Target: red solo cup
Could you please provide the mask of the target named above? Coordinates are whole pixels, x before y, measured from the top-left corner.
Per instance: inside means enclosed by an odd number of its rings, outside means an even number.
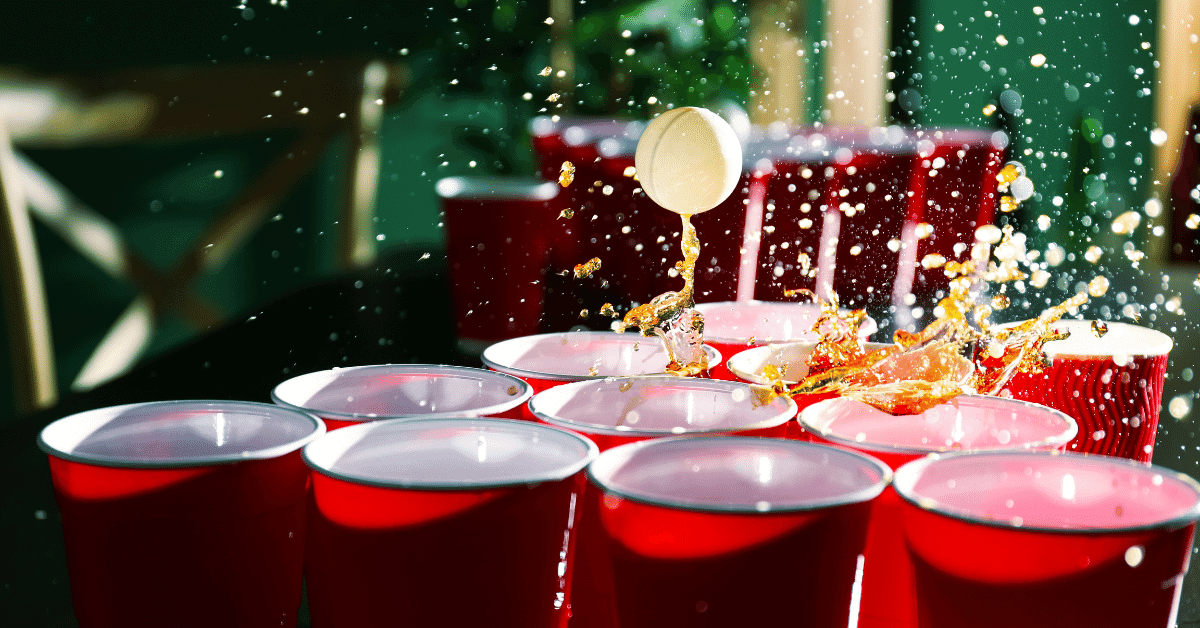
[[[916,142],[898,126],[890,129],[830,129],[793,135],[788,141],[788,150],[774,159],[776,172],[768,187],[762,246],[759,254],[755,297],[764,300],[783,300],[785,290],[808,287],[827,299],[834,290],[844,302],[859,304],[887,302],[891,295],[882,287],[891,285],[896,276],[898,256],[888,243],[899,239],[905,222],[906,191],[910,181]],[[798,256],[807,255],[814,273],[806,275]]]
[[[773,383],[762,374],[767,366],[773,366],[779,369],[784,385],[793,386],[808,377],[808,361],[816,345],[816,342],[794,342],[790,343],[763,346],[741,351],[728,360],[726,366],[728,371],[739,380],[754,384],[767,386]],[[800,410],[821,401],[836,397],[836,393],[822,393],[820,394],[797,394],[792,397],[796,402]],[[797,422],[789,422],[789,436],[800,440],[809,440],[808,434]],[[884,343],[868,343],[863,344],[867,351],[873,351],[890,346]]]
[[[1004,131],[987,129],[948,128],[917,132],[918,151],[909,188],[908,207],[909,225],[927,223],[934,228],[927,238],[916,237],[908,228],[901,237],[905,244],[915,243],[912,256],[901,255],[902,268],[896,279],[899,286],[927,295],[948,286],[949,279],[941,268],[925,269],[919,264],[925,255],[936,253],[948,259],[961,259],[968,254],[978,227],[994,223],[998,199],[996,176],[1003,164],[1009,140]]]
[[[1088,627],[1159,628],[1174,627],[1200,506],[1200,485],[1190,478],[1164,468],[1104,457],[1073,454],[1049,455],[1024,452],[992,452],[932,457],[905,465],[895,473],[895,491],[903,500],[901,524],[915,567],[917,611],[922,628],[978,627],[1081,628]]]
[[[447,239],[447,256],[460,350],[477,355],[489,342],[538,332],[544,312],[544,285],[549,262],[551,228],[558,214],[553,200],[558,196],[558,184],[532,179],[485,177],[452,177],[440,180],[435,186],[443,207]]]
[[[304,460],[312,467],[314,506],[305,572],[313,624],[332,628],[391,625],[400,620],[415,626],[464,625],[547,628],[565,626],[574,539],[574,511],[583,468],[599,454],[594,443],[573,433],[534,423],[475,418],[375,421],[338,430],[304,448]]]
[[[533,388],[518,378],[482,369],[441,365],[380,365],[339,368],[297,376],[278,385],[272,392],[272,400],[280,406],[313,413],[323,418],[330,431],[363,422],[395,418],[438,418],[472,416],[490,416],[515,419],[524,418],[523,405],[533,396]]]
[[[726,381],[660,376],[639,378],[609,378],[564,384],[538,393],[529,403],[530,412],[540,421],[579,433],[596,442],[601,451],[634,441],[673,436],[706,436],[728,434],[784,438],[796,410],[796,404],[789,398],[778,398],[763,406],[755,406],[748,385]],[[615,626],[616,618],[613,606],[613,588],[609,554],[601,540],[599,512],[589,500],[584,499],[580,515],[577,570],[572,591],[571,624],[573,628]]]
[[[175,401],[137,404],[91,410],[57,420],[40,432],[39,445],[49,456],[51,477],[61,513],[74,609],[81,627],[223,626],[295,626],[300,603],[308,474],[298,449],[325,433],[325,425],[312,415],[266,404],[222,401]]]
[[[920,415],[891,415],[863,403],[842,397],[819,402],[800,411],[799,422],[813,440],[870,454],[884,461],[894,470],[906,463],[932,453],[961,450],[1022,450],[1061,451],[1076,434],[1076,423],[1060,411],[1026,402],[989,396],[961,395]],[[900,501],[894,491],[888,489],[877,502],[871,517],[866,550],[867,564],[863,586],[862,606],[858,626],[863,628],[916,626],[911,560],[905,550],[899,525]]]
[[[1107,323],[1108,332],[1098,339],[1091,329],[1091,321],[1060,321],[1055,327],[1071,332],[1066,340],[1045,343],[1045,351],[1052,364],[1041,374],[1016,373],[1005,388],[1015,398],[1034,402],[1063,411],[1079,423],[1079,432],[1067,449],[1074,451],[1102,454],[1149,462],[1152,457],[1161,407],[1166,366],[1173,342],[1167,335],[1147,328],[1123,323]]]
[[[601,530],[612,556],[617,612],[621,628],[680,626],[778,626],[798,623],[815,628],[853,627],[864,560],[863,551],[868,517],[873,501],[890,481],[890,469],[876,459],[842,450],[788,440],[735,437],[656,439],[617,447],[602,454],[587,472],[593,488],[589,498],[600,513]]]
[[[537,335],[507,340],[488,347],[482,354],[482,361],[490,369],[521,378],[531,385],[535,394],[552,387],[569,382],[610,377],[663,374],[670,361],[661,340],[655,337],[643,337],[636,333],[593,332],[581,331]],[[721,354],[706,344],[705,350],[710,365],[720,364]]]
[[[820,306],[810,303],[753,301],[739,302],[729,301],[697,304],[696,309],[703,314],[705,325],[704,337],[706,341],[725,356],[731,357],[748,348],[763,344],[782,343],[794,341],[818,341],[821,335],[811,330],[820,315]],[[869,317],[860,326],[859,333],[864,339],[878,330],[874,320]],[[719,379],[733,379],[733,374],[723,365],[713,369],[713,377]]]

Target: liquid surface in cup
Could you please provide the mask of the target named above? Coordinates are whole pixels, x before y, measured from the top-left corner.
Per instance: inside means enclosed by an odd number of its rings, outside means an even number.
[[[813,434],[836,443],[869,452],[916,457],[931,452],[960,450],[1003,449],[1054,449],[1063,447],[1075,435],[1075,423],[1062,413],[1033,404],[990,396],[961,395],[918,415],[891,415],[866,404],[845,398],[830,399],[804,409],[800,416],[801,425]]]
[[[841,450],[783,441],[721,437],[659,441],[620,447],[604,454],[588,473],[601,490],[592,492],[612,557],[618,614],[622,626],[781,625],[802,616],[807,626],[844,627],[853,611],[853,583],[861,577],[861,556],[870,501],[883,489],[888,473],[883,465]]]
[[[402,616],[415,625],[561,626],[565,619],[575,503],[581,477],[576,475],[596,454],[595,445],[571,433],[530,423],[482,419],[440,419],[368,423],[340,430],[305,451],[306,459],[314,469],[314,506],[306,575],[314,623],[329,626],[384,625]],[[470,595],[471,604],[462,604],[463,595]]]
[[[1115,357],[1115,361],[1122,363],[1133,357],[1165,355],[1173,348],[1173,341],[1166,334],[1143,327],[1117,322],[1105,322],[1102,326],[1086,320],[1061,320],[1053,327],[1071,332],[1066,339],[1047,342],[1043,347],[1048,358],[1091,357]]]
[[[918,612],[923,626],[1085,626],[1108,625],[1155,628],[1172,625],[1200,506],[1196,482],[1165,469],[1131,464],[1104,458],[1072,455],[1047,456],[1005,453],[952,456],[935,462],[921,461],[897,472],[896,489],[906,501],[903,517],[908,544],[913,551],[918,595]]]
[[[337,421],[359,421],[393,417],[474,416],[503,414],[516,408],[532,397],[532,389],[521,379],[486,370],[449,366],[417,365],[381,365],[328,370],[305,374],[283,382],[271,394],[279,405],[307,410]]]
[[[795,403],[785,397],[777,398],[765,405],[755,405],[749,386],[738,383],[690,378],[655,378],[610,378],[573,383],[557,387],[539,394],[530,403],[530,410],[543,421],[585,433],[637,436],[658,436],[765,429],[784,425],[795,413]]]
[[[257,403],[187,401],[137,404],[97,409],[74,415],[55,422],[45,428],[39,438],[39,444],[49,455],[90,464],[125,467],[166,467],[197,466],[242,460],[271,458],[298,449],[325,430],[314,417],[284,409]]]
[[[634,333],[619,334],[610,332],[566,332],[517,338],[492,345],[483,354],[483,362],[491,368],[523,377],[569,381],[592,377],[656,374],[664,373],[671,359],[658,339],[643,337]],[[710,364],[718,364],[721,355],[707,348]]]

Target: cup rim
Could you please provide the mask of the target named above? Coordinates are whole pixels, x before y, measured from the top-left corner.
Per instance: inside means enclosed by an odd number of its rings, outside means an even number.
[[[306,465],[314,472],[332,478],[354,484],[388,489],[432,491],[472,491],[518,487],[565,480],[589,466],[599,455],[599,447],[586,437],[558,427],[531,422],[487,417],[457,416],[440,418],[402,418],[368,422],[342,428],[306,445],[302,451],[302,457]],[[370,431],[396,425],[416,425],[427,424],[436,426],[491,425],[518,430],[549,432],[564,435],[581,443],[587,452],[578,461],[530,477],[505,481],[489,482],[448,482],[390,481],[362,478],[332,470],[314,461],[310,451],[322,446],[342,446],[344,451],[367,436]],[[354,440],[347,445],[341,441]]]
[[[637,430],[584,423],[551,415],[535,408],[536,398],[559,391],[560,395],[564,389],[579,388],[596,383],[593,379],[560,385],[543,391],[529,400],[527,406],[531,414],[542,422],[573,431],[608,436],[656,438],[676,436],[722,434],[771,428],[785,425],[796,416],[798,409],[796,402],[789,397],[782,397],[786,400],[785,411],[758,422],[735,428],[711,428],[678,432],[669,429],[659,430]],[[745,387],[747,394],[747,402],[752,397],[748,384],[726,380],[717,380],[698,378],[673,378],[668,382],[677,382],[683,379],[700,387],[724,388]],[[643,379],[648,379],[641,376],[623,377],[612,376],[601,380],[605,382],[619,382]],[[662,376],[649,376],[657,379]]]
[[[797,421],[801,427],[822,439],[846,447],[885,454],[919,456],[957,451],[943,446],[934,446],[924,447],[909,445],[895,445],[865,441],[860,442],[855,439],[835,434],[823,432],[804,420],[805,414],[814,415],[827,406],[839,403],[845,403],[841,397],[826,399],[806,407],[798,412]],[[997,400],[1001,403],[1015,405],[1039,412],[1048,413],[1067,422],[1067,430],[1057,435],[1052,435],[1032,443],[1026,443],[1018,447],[1005,448],[989,447],[972,449],[966,451],[991,451],[1004,452],[1028,450],[1044,451],[1064,446],[1072,441],[1078,433],[1078,422],[1061,411],[1028,401],[990,395],[962,394],[954,398],[966,398],[970,400],[983,399]]]
[[[298,375],[276,385],[271,392],[272,401],[279,406],[341,421],[368,422],[398,418],[443,418],[467,416],[483,416],[502,413],[521,406],[533,396],[533,387],[523,380],[505,373],[476,368],[450,365],[418,364],[386,364],[384,365],[365,365],[322,370]],[[522,392],[506,402],[472,410],[460,410],[419,414],[375,415],[368,413],[332,411],[306,407],[286,401],[280,395],[281,388],[298,380],[318,374],[339,371],[343,372],[352,371],[378,370],[393,373],[436,373],[440,371],[447,374],[467,373],[499,378],[508,381]]]
[[[1089,535],[1134,532],[1167,529],[1172,529],[1193,523],[1200,519],[1200,482],[1183,473],[1157,465],[1109,456],[1079,452],[1039,452],[1024,450],[981,450],[939,453],[934,453],[901,466],[894,474],[892,485],[896,493],[907,503],[924,511],[963,522],[1010,530],[1075,535]],[[1009,520],[989,519],[969,513],[965,510],[944,505],[931,498],[922,498],[913,494],[913,487],[923,471],[930,465],[942,460],[961,458],[965,456],[994,456],[1025,457],[1040,459],[1052,456],[1061,456],[1148,471],[1175,478],[1191,488],[1195,494],[1195,502],[1179,515],[1148,524],[1088,528],[1084,527],[1065,528],[1035,525],[1015,524]]]
[[[605,451],[587,469],[587,477],[593,487],[637,503],[694,512],[725,514],[767,515],[809,512],[859,503],[869,502],[879,496],[892,481],[893,473],[888,465],[867,454],[819,444],[786,439],[730,435],[696,438],[686,436],[646,440],[620,445]],[[611,487],[602,479],[597,477],[597,473],[610,475],[639,450],[647,447],[666,448],[689,442],[702,443],[708,445],[724,443],[765,443],[785,447],[820,450],[829,454],[851,457],[879,472],[879,479],[871,485],[839,497],[822,499],[799,505],[777,507],[772,505],[765,510],[753,505],[710,503],[692,503],[680,500],[658,499]]]
[[[319,417],[307,412],[260,402],[219,400],[168,400],[136,403],[102,407],[71,414],[52,422],[40,431],[37,440],[38,446],[44,453],[66,461],[102,467],[132,469],[170,469],[203,467],[257,460],[266,460],[280,457],[302,448],[324,435],[328,429]],[[288,443],[251,451],[231,451],[227,454],[184,460],[123,460],[83,455],[66,451],[52,444],[47,438],[47,434],[53,435],[70,421],[82,421],[92,415],[111,412],[115,415],[137,408],[170,408],[187,406],[219,406],[223,408],[235,408],[242,407],[275,413],[282,413],[305,419],[313,423],[313,429],[307,435]]]
[[[696,303],[696,309],[706,316],[710,310],[725,307],[796,306],[803,306],[820,307],[814,304],[785,301],[765,301],[756,299],[748,301],[723,301],[700,303]],[[725,344],[746,344],[752,336],[736,337],[718,336],[710,333],[706,325],[705,340]],[[878,331],[878,323],[868,315],[859,329],[859,336],[863,338],[869,337]],[[794,342],[816,342],[814,341],[806,341],[800,338],[785,338],[777,340],[773,339],[767,340],[768,344],[780,344]]]
[[[494,342],[485,349],[480,357],[484,365],[497,372],[520,378],[529,378],[550,381],[572,382],[616,377],[612,375],[571,375],[567,374],[539,372],[501,364],[488,354],[505,344],[520,341],[531,341],[539,343],[548,338],[572,335],[602,335],[606,337],[635,337],[638,341],[658,341],[657,338],[645,337],[635,333],[628,336],[614,332],[588,330],[582,331],[556,332],[523,336]],[[721,363],[722,355],[718,350],[706,343],[703,347],[709,359],[710,368]],[[634,374],[639,377],[658,376],[674,377],[668,373]]]

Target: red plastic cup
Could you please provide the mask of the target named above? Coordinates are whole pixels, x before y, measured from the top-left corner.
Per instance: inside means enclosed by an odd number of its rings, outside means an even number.
[[[671,436],[738,435],[786,438],[797,409],[790,398],[778,398],[763,406],[755,406],[748,386],[736,382],[664,376],[640,378],[609,378],[569,383],[543,391],[530,400],[529,410],[539,421],[582,434],[597,443],[601,451],[632,442]],[[616,621],[610,557],[601,539],[599,511],[591,501],[585,498],[581,508],[576,562],[578,567],[572,590],[571,624],[573,628],[614,626]]]
[[[555,202],[560,187],[555,183],[533,179],[481,177],[450,177],[438,181],[435,187],[443,206],[447,243],[447,256],[460,350],[476,355],[491,342],[538,332],[544,313],[544,289],[551,245],[552,227],[558,215]]]
[[[827,447],[785,440],[737,437],[654,439],[618,447],[603,453],[589,469],[594,506],[600,513],[601,529],[611,553],[619,621],[621,628],[688,626],[771,626],[801,624],[815,628],[854,626],[868,515],[873,501],[889,482],[890,470],[880,462],[863,455]]]
[[[1161,407],[1166,367],[1173,342],[1167,335],[1147,328],[1123,323],[1107,323],[1108,332],[1098,339],[1092,331],[1090,321],[1062,321],[1055,327],[1072,332],[1066,340],[1050,342],[1044,346],[1052,365],[1039,375],[1016,373],[1005,388],[1015,398],[1034,402],[1063,411],[1079,423],[1079,432],[1067,449],[1073,451],[1102,454],[1149,462],[1152,457]]]
[[[705,324],[704,341],[729,358],[748,348],[763,344],[782,343],[794,341],[818,341],[821,337],[811,329],[820,315],[820,306],[810,303],[754,301],[698,303],[696,309],[703,314]],[[859,334],[865,338],[878,331],[874,320],[868,317],[860,327]],[[723,365],[712,370],[715,379],[733,379],[734,375]]]
[[[266,404],[222,401],[177,401],[136,404],[91,410],[57,420],[40,432],[39,445],[49,456],[51,477],[61,513],[75,615],[83,627],[223,626],[294,626],[300,604],[308,474],[298,449],[325,433],[325,426],[315,416]]]
[[[917,611],[922,628],[979,627],[1080,628],[1106,625],[1127,628],[1167,628],[1175,625],[1197,519],[1200,515],[1200,485],[1190,478],[1167,469],[1112,458],[1074,454],[1050,455],[1022,452],[986,453],[932,457],[905,465],[895,473],[895,491],[903,498],[902,525],[915,568]]]
[[[297,376],[278,385],[272,392],[272,399],[278,405],[315,414],[322,418],[330,431],[362,422],[394,418],[436,418],[474,416],[491,416],[516,419],[525,418],[523,406],[533,396],[533,389],[521,379],[492,371],[458,366],[397,364],[339,368]]]
[[[862,403],[845,398],[830,399],[810,406],[800,412],[799,422],[815,442],[823,442],[869,454],[882,460],[894,470],[906,463],[932,453],[962,450],[1022,450],[1051,451],[1062,450],[1076,434],[1076,422],[1059,411],[1027,402],[988,396],[962,395],[918,415],[891,415]],[[899,522],[900,500],[894,491],[888,489],[875,505],[868,533],[862,603],[858,626],[863,628],[916,626],[911,560],[904,548]]]
[[[532,386],[535,394],[552,387],[569,382],[610,377],[663,374],[670,361],[660,338],[644,337],[636,333],[624,333],[579,331],[537,335],[513,339],[491,345],[482,353],[482,361],[489,369],[521,378]],[[710,366],[720,364],[721,354],[710,346],[705,345],[705,350]]]
[[[784,385],[793,386],[808,376],[808,359],[816,346],[816,342],[794,342],[789,343],[761,346],[741,351],[729,359],[726,365],[727,370],[738,380],[764,386],[773,384],[762,374],[767,366],[779,368]],[[800,410],[821,401],[836,397],[836,393],[822,393],[820,394],[797,394],[792,397],[796,402]],[[802,440],[809,440],[807,432],[796,422],[788,425],[793,437]],[[887,347],[885,343],[868,343],[863,344],[867,351],[871,351]]]
[[[313,624],[331,628],[393,625],[397,622],[417,626],[484,626],[544,628],[565,626],[571,570],[575,503],[584,476],[579,472],[597,456],[596,444],[575,434],[543,425],[494,419],[379,420],[338,430],[304,448],[304,459],[312,468],[314,505],[305,571]]]

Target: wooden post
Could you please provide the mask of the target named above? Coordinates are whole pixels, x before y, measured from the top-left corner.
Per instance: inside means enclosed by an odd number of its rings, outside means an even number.
[[[15,399],[18,412],[27,412],[51,406],[57,401],[56,368],[46,298],[35,237],[18,174],[12,147],[2,119],[0,121],[0,292],[3,296],[6,320],[9,331]]]
[[[879,126],[885,123],[888,61],[887,53],[889,29],[890,0],[827,0],[826,28],[828,45],[825,55],[825,95],[827,107],[827,122],[836,125],[865,126]]]
[[[1190,140],[1187,136],[1188,115],[1192,106],[1200,102],[1200,0],[1163,0],[1159,3],[1158,38],[1154,57],[1159,63],[1154,91],[1155,105],[1154,119],[1156,127],[1166,132],[1165,142],[1155,146],[1152,171],[1152,190],[1164,204],[1169,203],[1169,183],[1178,161],[1183,143]],[[1169,256],[1169,237],[1149,237],[1146,244],[1148,256],[1156,262],[1165,263]],[[1151,217],[1150,227],[1169,226],[1169,214]]]
[[[805,102],[808,91],[808,58],[811,54],[806,17],[808,0],[755,0],[749,6],[750,28],[750,55],[756,78],[751,94],[749,115],[752,123],[764,127],[778,121],[791,125],[809,124]]]

